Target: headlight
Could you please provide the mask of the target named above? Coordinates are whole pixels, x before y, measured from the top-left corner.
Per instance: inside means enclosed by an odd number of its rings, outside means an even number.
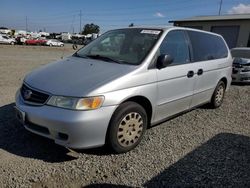
[[[71,109],[76,110],[93,110],[101,107],[102,103],[103,105],[104,98],[103,96],[91,97],[82,98],[68,97],[56,96],[52,96],[47,103],[48,105],[55,106],[63,108]]]

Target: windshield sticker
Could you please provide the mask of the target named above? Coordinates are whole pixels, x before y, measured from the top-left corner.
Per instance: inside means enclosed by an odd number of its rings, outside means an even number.
[[[152,34],[156,35],[160,34],[161,31],[155,30],[142,30],[141,33],[146,34]]]

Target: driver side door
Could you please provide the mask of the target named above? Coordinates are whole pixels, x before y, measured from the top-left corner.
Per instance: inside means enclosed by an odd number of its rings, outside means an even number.
[[[157,69],[157,88],[158,92],[157,107],[155,118],[156,122],[186,110],[189,109],[192,99],[194,84],[194,76],[193,65],[190,61],[189,44],[185,31],[179,30],[173,30],[168,32],[159,49],[160,55],[170,55],[174,59],[172,63],[168,66],[161,69]]]

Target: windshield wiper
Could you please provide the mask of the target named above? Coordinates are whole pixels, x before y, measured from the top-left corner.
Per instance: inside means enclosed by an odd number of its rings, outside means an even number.
[[[86,55],[86,57],[94,59],[98,59],[103,60],[108,62],[112,62],[119,63],[119,64],[126,63],[126,62],[118,60],[116,60],[112,58],[104,56],[98,55]]]
[[[87,56],[83,56],[79,55],[77,52],[73,54],[74,57],[87,58],[89,58]]]

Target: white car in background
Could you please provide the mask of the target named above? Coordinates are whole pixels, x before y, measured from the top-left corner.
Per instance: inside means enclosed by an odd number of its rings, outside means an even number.
[[[5,44],[9,44],[14,45],[16,42],[16,40],[12,38],[10,38],[6,36],[0,35],[0,43]]]
[[[232,81],[236,83],[250,83],[250,48],[246,47],[237,47],[239,48],[235,48],[231,49],[231,53],[233,58],[234,58],[233,65],[232,77]]]
[[[46,45],[51,46],[58,46],[63,47],[64,45],[64,43],[59,41],[55,39],[51,39],[47,41],[46,44]]]

